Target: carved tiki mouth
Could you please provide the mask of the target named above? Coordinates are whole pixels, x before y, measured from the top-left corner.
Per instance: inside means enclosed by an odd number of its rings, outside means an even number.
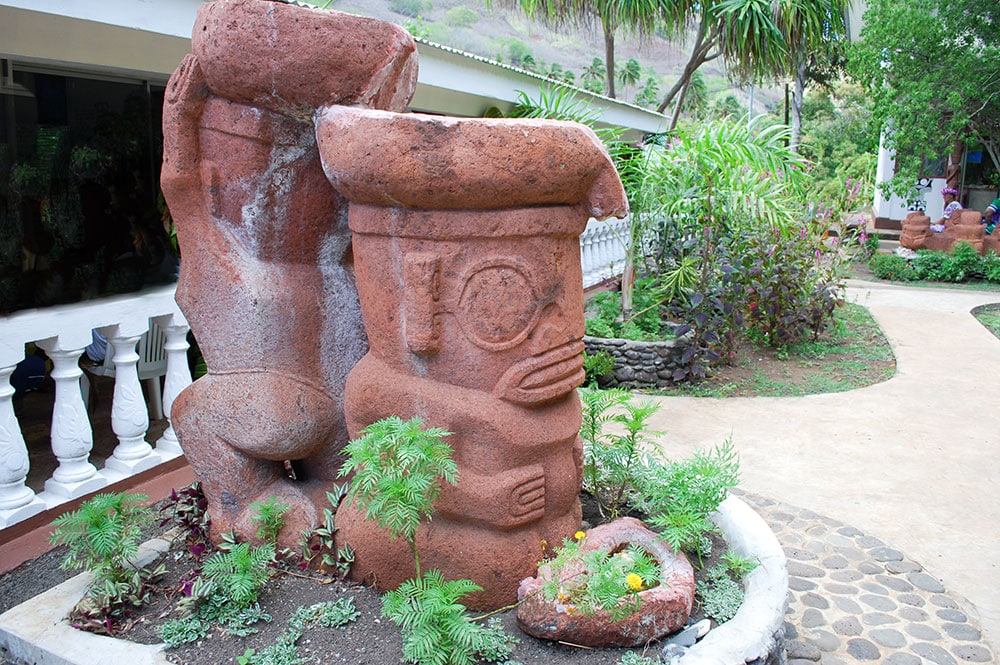
[[[523,404],[539,404],[563,396],[583,383],[584,377],[582,353],[584,349],[583,340],[575,340],[519,362],[506,371],[497,384],[493,392],[494,396],[512,402]]]

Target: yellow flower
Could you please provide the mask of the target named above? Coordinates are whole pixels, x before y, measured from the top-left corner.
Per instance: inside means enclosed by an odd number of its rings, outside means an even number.
[[[583,531],[577,531],[574,535],[575,540],[580,541],[584,539],[586,535]]]
[[[626,582],[629,588],[636,591],[640,590],[643,586],[643,582],[641,577],[635,573],[630,573],[626,578]]]

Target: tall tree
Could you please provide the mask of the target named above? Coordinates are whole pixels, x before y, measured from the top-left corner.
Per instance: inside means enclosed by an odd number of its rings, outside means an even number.
[[[773,19],[770,0],[706,0],[689,4],[684,0],[686,22],[696,26],[691,53],[680,78],[664,97],[657,110],[663,113],[671,104],[675,104],[670,128],[675,127],[692,75],[704,64],[721,57],[731,77],[739,81],[755,81],[771,76],[787,61],[787,46]]]
[[[828,57],[816,58],[830,42],[843,36],[847,0],[708,0],[688,6],[688,23],[696,26],[694,41],[689,59],[680,78],[664,97],[657,109],[662,112],[674,103],[671,128],[675,127],[694,73],[707,62],[721,57],[732,79],[745,83],[776,79],[789,74],[796,80],[796,106],[794,126],[800,126],[801,101],[809,71],[809,64],[819,59],[827,62]],[[792,144],[797,144],[799,132],[793,132]]]
[[[796,151],[801,135],[801,118],[803,98],[807,81],[810,76],[810,68],[819,71],[825,66],[837,61],[838,55],[846,41],[847,31],[846,17],[850,0],[775,0],[772,7],[776,24],[787,46],[788,56],[786,71],[793,79],[791,148]]]
[[[615,35],[621,29],[641,36],[651,34],[659,27],[666,26],[670,30],[676,30],[683,24],[684,10],[683,4],[691,0],[575,0],[492,0],[502,6],[518,7],[529,16],[554,27],[569,25],[576,27],[592,28],[599,25],[603,33],[605,49],[606,77],[606,92],[609,97],[616,98],[615,53]]]
[[[983,145],[995,165],[1000,165],[1000,3],[974,0],[909,0],[904,3],[893,0],[869,0],[861,40],[850,48],[848,68],[855,80],[866,88],[873,99],[873,119],[877,129],[891,128],[885,135],[886,146],[895,151],[897,172],[893,182],[893,191],[905,195],[919,174],[923,159],[947,155],[956,139]]]

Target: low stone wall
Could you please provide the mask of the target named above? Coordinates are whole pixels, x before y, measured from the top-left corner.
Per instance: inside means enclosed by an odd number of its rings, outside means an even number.
[[[618,386],[626,388],[664,387],[673,384],[672,376],[674,369],[679,365],[684,346],[684,337],[665,341],[649,342],[612,338],[601,338],[585,336],[584,341],[587,355],[595,355],[601,351],[607,352],[615,359],[615,365],[612,375],[601,379],[600,384],[604,387]]]

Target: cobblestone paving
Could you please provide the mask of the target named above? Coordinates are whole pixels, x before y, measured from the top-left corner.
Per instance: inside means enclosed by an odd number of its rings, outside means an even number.
[[[737,491],[741,498],[758,511],[773,530],[788,559],[789,591],[786,627],[788,665],[844,665],[863,662],[891,665],[951,665],[963,662],[994,663],[994,654],[963,607],[950,596],[939,580],[897,550],[851,526],[804,509],[782,504],[753,494]]]

